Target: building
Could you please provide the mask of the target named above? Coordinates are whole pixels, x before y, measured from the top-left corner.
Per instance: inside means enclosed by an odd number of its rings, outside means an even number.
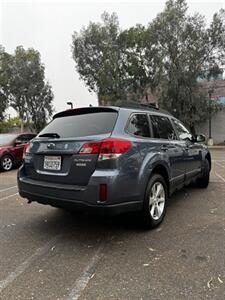
[[[216,144],[224,144],[225,142],[225,80],[223,79],[219,80],[218,78],[218,80],[206,81],[201,82],[202,89],[207,93],[211,90],[212,92],[211,97],[213,102],[217,99],[219,103],[224,105],[224,108],[220,109],[222,110],[218,112],[217,113],[212,115],[211,122],[211,134],[215,145]],[[200,123],[197,128],[197,132],[203,134],[207,137],[209,137],[209,123],[208,121]]]
[[[224,105],[224,108],[216,114],[212,114],[211,123],[211,131],[213,140],[215,144],[225,144],[225,80],[221,77],[220,79],[207,81],[205,80],[199,80],[199,84],[201,89],[207,94],[210,90],[212,91],[211,95],[212,101],[218,100],[218,104],[219,103]],[[142,103],[157,103],[157,94],[152,94],[150,89],[147,89],[145,95],[141,100]],[[196,129],[197,133],[204,134],[208,139],[209,135],[209,121],[204,121],[198,125]]]

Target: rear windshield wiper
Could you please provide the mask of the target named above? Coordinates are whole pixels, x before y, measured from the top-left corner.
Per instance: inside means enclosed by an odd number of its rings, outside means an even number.
[[[56,138],[60,138],[60,135],[56,133],[45,133],[38,136],[41,137],[49,137]]]

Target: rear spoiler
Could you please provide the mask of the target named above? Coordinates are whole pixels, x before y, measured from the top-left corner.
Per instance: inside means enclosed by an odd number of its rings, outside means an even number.
[[[67,116],[79,115],[92,113],[105,112],[118,112],[118,110],[117,108],[105,107],[82,107],[84,108],[69,109],[58,113],[53,116],[53,120],[54,119]]]

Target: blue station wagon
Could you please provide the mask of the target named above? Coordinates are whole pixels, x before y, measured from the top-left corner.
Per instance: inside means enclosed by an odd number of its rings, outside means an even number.
[[[24,162],[18,173],[19,194],[30,202],[35,201],[40,203],[68,209],[91,211],[113,214],[135,211],[144,225],[149,228],[153,228],[159,225],[165,216],[168,199],[173,192],[193,182],[200,188],[208,187],[211,164],[211,157],[207,147],[203,144],[204,136],[193,136],[181,122],[168,113],[159,110],[150,106],[138,105],[117,106],[89,107],[67,110],[56,114],[51,121],[30,144],[24,155]]]

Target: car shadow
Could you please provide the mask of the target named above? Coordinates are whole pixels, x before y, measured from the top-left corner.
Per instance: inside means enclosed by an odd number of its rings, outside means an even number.
[[[85,235],[87,239],[95,237],[97,239],[108,234],[117,236],[123,234],[128,235],[141,235],[147,231],[151,233],[159,230],[159,228],[148,230],[144,228],[137,213],[130,213],[113,216],[107,216],[81,212],[69,211],[57,208],[48,208],[47,211],[41,214],[36,214],[34,218],[30,220],[29,225],[31,227],[31,231],[35,231],[37,235],[42,235],[44,233],[50,238],[55,235],[58,234],[74,236],[75,235],[80,236]],[[173,194],[168,203],[168,209],[166,218],[160,227],[166,227],[163,225],[169,226],[171,214],[176,213],[174,209],[177,204],[183,205],[187,201],[191,201],[190,194],[197,192],[197,189],[190,187],[185,187],[185,188]],[[36,206],[42,209],[44,208],[38,204],[30,204]]]

